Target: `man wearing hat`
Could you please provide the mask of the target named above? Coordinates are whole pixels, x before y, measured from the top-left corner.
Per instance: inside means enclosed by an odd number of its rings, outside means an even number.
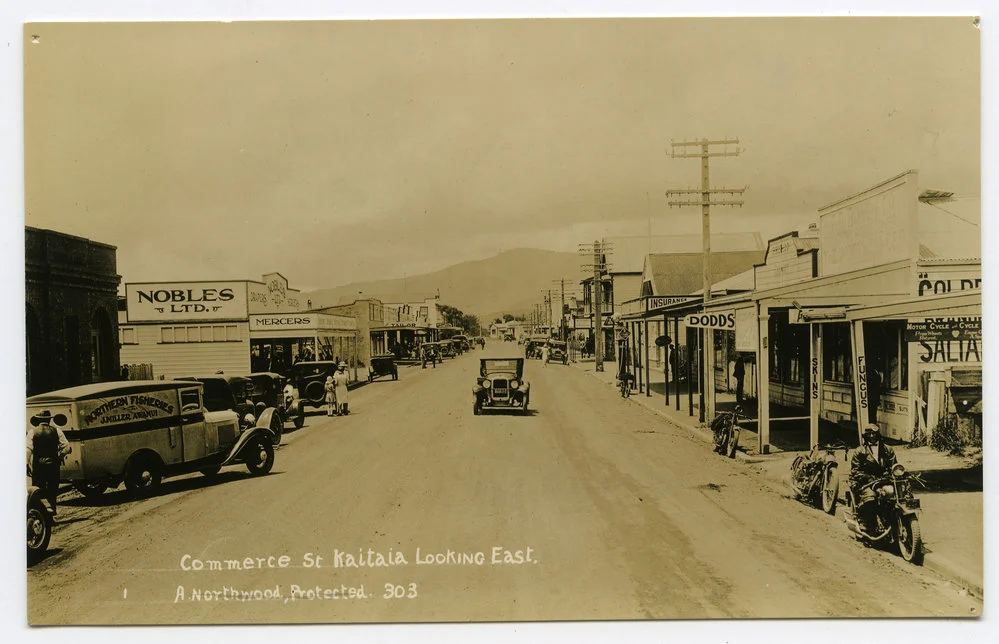
[[[884,441],[877,424],[867,424],[862,436],[862,448],[851,457],[850,486],[855,496],[857,504],[857,517],[860,521],[865,532],[870,534],[873,529],[876,494],[872,484],[883,478],[897,462],[894,451]]]
[[[334,374],[333,379],[335,386],[335,396],[339,415],[348,415],[348,398],[347,400],[348,391],[347,387],[349,380],[349,375],[346,370],[348,366],[346,362],[339,362],[338,369]]]
[[[60,468],[62,460],[73,450],[61,429],[52,425],[52,415],[49,410],[45,410],[30,418],[32,427],[28,430],[26,440],[27,455],[26,459],[30,469],[32,484],[45,491],[53,515],[56,515],[56,503],[60,478]]]

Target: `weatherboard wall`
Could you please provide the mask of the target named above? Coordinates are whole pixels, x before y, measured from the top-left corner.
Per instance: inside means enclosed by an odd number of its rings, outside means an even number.
[[[228,373],[249,373],[250,367],[249,324],[244,321],[208,325],[186,324],[185,329],[198,328],[200,333],[203,327],[210,326],[215,333],[217,326],[223,326],[227,335],[225,340],[170,342],[163,342],[163,329],[176,325],[140,324],[123,327],[123,340],[127,338],[132,341],[121,343],[121,364],[152,364],[153,377],[169,379],[181,376],[212,374],[221,371]]]

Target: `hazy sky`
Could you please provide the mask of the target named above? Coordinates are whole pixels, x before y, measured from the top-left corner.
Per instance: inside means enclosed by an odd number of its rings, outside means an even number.
[[[417,273],[523,246],[567,250],[601,235],[646,234],[651,220],[654,233],[700,231],[699,210],[667,208],[664,190],[700,185],[699,161],[668,158],[669,139],[740,137],[744,154],[712,161],[712,184],[749,187],[744,209],[713,211],[715,231],[762,231],[766,238],[808,224],[818,208],[910,168],[919,169],[921,187],[980,195],[980,91],[979,34],[970,19],[811,19],[703,19],[85,24],[29,24],[25,36],[26,223],[115,244],[123,281],[256,278],[276,269],[301,289]]]

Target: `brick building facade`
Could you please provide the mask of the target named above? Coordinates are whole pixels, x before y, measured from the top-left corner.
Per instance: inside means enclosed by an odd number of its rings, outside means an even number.
[[[117,290],[120,280],[116,267],[116,247],[53,231],[25,227],[26,317],[26,387],[28,395],[76,385],[118,379],[120,367],[117,322]]]

